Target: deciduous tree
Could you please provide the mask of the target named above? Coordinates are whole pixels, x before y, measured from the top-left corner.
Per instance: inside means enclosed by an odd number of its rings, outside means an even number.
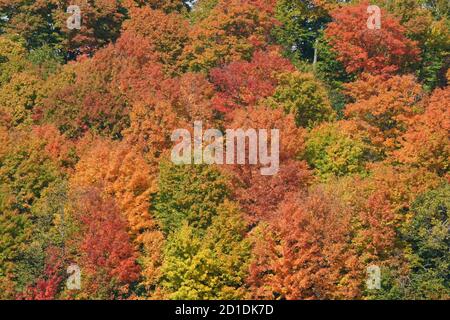
[[[447,173],[449,169],[450,149],[450,143],[448,134],[450,129],[450,91],[447,87],[446,89],[436,89],[425,109],[424,113],[415,116],[412,121],[412,124],[402,137],[401,142],[402,148],[394,152],[394,159],[398,160],[403,163],[409,164],[415,166],[421,166],[426,168],[441,175]]]
[[[332,121],[335,117],[335,113],[332,108],[325,88],[321,82],[315,79],[314,74],[304,73],[296,72],[279,74],[278,84],[273,95],[267,99],[267,104],[275,108],[281,108],[286,112],[294,114],[297,126],[310,128],[324,121]]]
[[[347,118],[363,121],[369,125],[372,137],[372,141],[375,145],[380,143],[384,145],[386,152],[399,148],[399,138],[408,128],[414,116],[422,111],[422,106],[421,101],[424,96],[424,92],[413,76],[396,76],[386,80],[381,76],[366,75],[361,79],[347,85],[347,93],[351,99],[351,103],[347,104],[344,112]]]
[[[163,289],[169,298],[174,299],[236,299],[243,298],[245,292],[244,283],[249,252],[249,245],[245,238],[245,231],[246,227],[238,208],[232,202],[226,201],[217,207],[217,212],[204,237],[199,237],[196,230],[186,222],[180,227],[179,231],[170,235],[167,244],[165,253],[166,259],[163,267],[164,275],[162,279]]]
[[[255,234],[255,247],[254,254],[250,269],[249,283],[253,298],[312,299],[353,298],[359,294],[359,275],[356,267],[358,263],[350,246],[350,229],[351,213],[338,198],[318,188],[289,200],[280,208],[279,217],[275,223]]]
[[[250,62],[243,60],[233,62],[222,68],[216,68],[210,71],[210,76],[213,83],[216,87],[218,92],[214,99],[214,103],[217,109],[222,112],[229,112],[236,108],[243,107],[254,106],[262,99],[271,96],[275,91],[275,89],[279,82],[278,75],[283,72],[293,71],[294,69],[287,59],[281,57],[279,51],[274,47],[272,51],[268,52],[257,51]]]
[[[275,22],[270,13],[270,5],[265,5],[269,2],[248,1],[238,0],[227,1],[219,0],[218,4],[212,9],[208,17],[198,22],[189,32],[189,44],[185,47],[182,58],[182,64],[183,68],[193,71],[207,71],[212,68],[226,64],[233,61],[242,60],[250,60],[254,52],[258,49],[265,48],[270,38],[270,31]]]
[[[340,176],[357,173],[362,173],[366,172],[365,163],[375,159],[375,153],[368,140],[364,141],[364,136],[353,131],[349,130],[345,130],[345,126],[354,126],[344,121],[339,121],[334,123],[325,123],[313,129],[309,134],[306,142],[305,157],[312,168],[314,168],[319,176],[325,179],[334,176]]]
[[[76,293],[76,297],[84,299],[107,299],[127,297],[130,291],[130,286],[139,279],[140,269],[137,263],[137,255],[133,248],[127,230],[127,225],[112,197],[103,196],[100,189],[90,188],[78,192],[73,201],[73,214],[80,223],[80,232],[76,235],[80,256],[77,263],[80,267],[82,274],[81,291]]]
[[[325,33],[333,48],[338,54],[338,58],[345,66],[348,73],[357,73],[366,72],[378,75],[388,75],[407,70],[410,65],[418,61],[420,52],[417,47],[417,43],[408,39],[405,35],[406,30],[395,17],[389,15],[386,11],[382,10],[382,28],[372,30],[367,28],[367,21],[369,17],[367,10],[369,5],[366,1],[358,5],[346,6],[335,10],[330,13],[334,21],[328,24]]]

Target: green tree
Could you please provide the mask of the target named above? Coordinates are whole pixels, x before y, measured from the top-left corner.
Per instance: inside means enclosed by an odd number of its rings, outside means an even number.
[[[18,37],[12,37],[0,36],[0,86],[1,86],[8,82],[14,74],[22,71],[26,69],[29,65],[26,59],[27,52],[25,48],[22,40]]]
[[[48,45],[45,45],[41,47],[30,51],[27,57],[28,59],[37,70],[44,79],[48,78],[49,75],[57,72],[64,61],[64,57],[62,56],[60,51]]]
[[[349,82],[354,81],[355,77],[347,73],[343,64],[336,58],[338,57],[328,42],[323,36],[323,32],[318,39],[317,48],[317,65],[312,69],[315,69],[315,74],[325,85],[327,89],[330,101],[334,110],[337,112],[339,117],[343,117],[343,110],[347,101],[345,97],[343,84]]]
[[[450,27],[448,14],[446,17],[447,11],[442,11],[448,8],[448,1],[406,0],[382,0],[387,10],[398,17],[401,23],[406,29],[406,35],[417,42],[421,52],[421,59],[416,68],[416,72],[420,80],[423,82],[426,89],[431,90],[438,86],[445,86],[446,82],[445,73],[449,66],[450,42],[450,37],[449,33]]]
[[[335,123],[325,123],[313,129],[309,134],[306,143],[305,157],[311,167],[315,169],[318,176],[324,179],[334,176],[342,176],[357,173],[363,173],[366,171],[365,164],[373,157],[371,147],[362,137],[343,130],[341,126],[345,126],[345,122],[337,122]]]
[[[408,260],[410,261],[411,298],[422,299],[450,299],[450,254],[449,250],[450,244],[450,231],[449,227],[450,209],[450,185],[447,184],[435,190],[430,191],[423,195],[418,197],[411,207],[412,218],[407,224],[402,234],[408,244],[407,253]]]
[[[28,48],[32,47],[35,48],[47,44],[55,44],[61,41],[61,34],[55,27],[52,12],[57,9],[57,5],[55,1],[37,1],[14,0],[10,1],[0,1],[0,27],[1,33],[17,34],[26,40],[26,44]]]
[[[331,20],[326,10],[322,7],[318,6],[311,0],[301,1],[281,0],[277,2],[276,11],[276,18],[281,24],[272,30],[278,42],[284,47],[287,54],[293,58],[300,58],[312,62],[314,57],[315,41],[319,35],[321,29],[324,27],[325,23]]]
[[[12,278],[18,289],[22,289],[37,275],[38,265],[44,258],[44,252],[35,249],[40,247],[38,234],[42,231],[39,216],[31,209],[39,200],[47,188],[58,179],[64,177],[57,163],[45,149],[47,141],[40,139],[29,132],[15,132],[10,134],[9,140],[4,147],[6,152],[0,152],[0,267],[0,277],[2,282]]]
[[[0,106],[0,112],[6,115],[7,119],[7,126],[30,126],[33,122],[32,116],[39,90],[42,85],[42,83],[39,78],[32,74],[24,72],[12,75],[9,82],[0,87],[0,99],[2,103]]]
[[[44,275],[48,262],[49,249],[57,255],[59,261],[64,261],[65,257],[65,244],[70,235],[73,231],[73,222],[70,216],[64,214],[65,206],[67,203],[67,184],[65,180],[61,179],[57,179],[44,189],[39,200],[38,198],[31,208],[29,217],[30,225],[29,241],[21,249],[17,262],[15,270],[15,276],[17,277],[19,288],[32,285]]]
[[[450,242],[449,217],[450,203],[450,185],[447,183],[438,188],[427,192],[416,199],[412,204],[409,219],[400,231],[400,237],[405,243],[405,258],[408,264],[408,271],[404,274],[400,270],[392,269],[382,270],[385,274],[382,281],[382,291],[370,298],[394,299],[412,299],[416,300],[431,299],[442,299],[446,300],[450,298],[450,254],[449,250]]]
[[[193,23],[197,23],[202,20],[208,17],[212,9],[216,6],[219,1],[220,0],[196,0],[194,4],[191,12],[190,13],[190,18]]]
[[[273,96],[267,99],[267,104],[276,108],[283,108],[286,112],[295,114],[295,120],[298,127],[307,127],[311,128],[321,122],[331,120],[335,118],[335,113],[332,108],[325,88],[322,83],[315,78],[313,74],[307,73],[302,73],[297,71],[292,73],[285,73],[280,76],[278,85]]]
[[[154,208],[154,215],[158,219],[162,229],[165,233],[169,233],[180,228],[185,220],[186,222],[199,233],[210,225],[212,217],[216,214],[217,206],[223,202],[228,196],[230,192],[227,180],[216,168],[206,165],[178,166],[168,162],[163,162],[160,166],[159,189],[155,199]]]

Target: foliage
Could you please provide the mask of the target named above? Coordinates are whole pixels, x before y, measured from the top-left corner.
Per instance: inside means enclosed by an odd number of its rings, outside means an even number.
[[[277,50],[273,50],[267,53],[259,51],[255,52],[250,62],[240,60],[231,63],[225,67],[212,69],[210,72],[210,76],[217,89],[218,92],[214,98],[214,103],[217,109],[222,112],[229,112],[240,106],[254,106],[262,99],[273,95],[279,82],[278,75],[284,72],[293,71],[293,67],[288,60],[281,57]]]
[[[349,225],[351,217],[350,212],[334,197],[318,189],[306,195],[297,195],[294,201],[287,202],[281,207],[277,221],[267,230],[259,230],[255,235],[256,247],[250,271],[249,283],[252,287],[253,298],[304,299],[353,298],[358,292],[356,274],[354,268],[356,260],[349,244],[350,230]]]
[[[288,55],[295,55],[313,62],[315,41],[320,31],[330,19],[328,12],[315,1],[296,1],[282,0],[277,2],[276,18],[281,24],[275,28],[273,32],[278,43],[282,44]]]
[[[167,14],[158,10],[152,10],[147,7],[142,8],[131,11],[132,17],[124,23],[124,31],[133,33],[144,37],[150,44],[157,56],[157,60],[164,65],[164,69],[170,73],[174,73],[179,62],[179,58],[188,39],[187,33],[189,29],[188,24],[178,13],[171,13]]]
[[[375,298],[405,299],[424,300],[424,299],[445,300],[449,298],[449,291],[448,276],[450,264],[448,249],[449,243],[448,216],[449,200],[449,185],[445,184],[438,188],[421,195],[414,201],[408,221],[402,230],[402,239],[405,243],[405,254],[409,264],[408,272],[400,277],[394,278],[397,273],[391,269],[392,278],[387,280],[383,289]]]
[[[245,226],[237,207],[230,202],[226,201],[217,208],[217,213],[203,238],[198,236],[196,230],[185,222],[181,227],[179,231],[170,235],[167,244],[165,254],[167,258],[163,268],[162,286],[170,299],[234,299],[243,298],[243,286],[246,273],[246,266],[249,255],[249,245],[244,238]]]
[[[0,299],[446,299],[450,299],[448,244],[450,92],[448,0],[233,0],[50,0],[46,1],[0,0]],[[174,130],[184,129],[193,136],[195,121],[202,121],[203,133],[212,128],[225,135],[229,129],[255,130],[258,138],[257,163],[175,165],[171,160]],[[367,268],[373,264],[381,268],[381,290],[372,290],[367,285]],[[67,29],[68,4],[81,7],[81,29]],[[369,4],[381,7],[381,28],[372,30],[367,24]],[[65,282],[74,278],[67,271],[72,264],[81,268],[81,288],[73,289]],[[246,161],[253,147],[245,143]],[[264,141],[270,150],[264,158]],[[274,147],[279,133],[279,151]]]
[[[286,112],[294,114],[297,126],[310,128],[324,121],[334,120],[335,114],[330,104],[325,88],[320,82],[316,80],[312,74],[296,72],[280,74],[279,83],[272,97],[267,99],[267,104],[277,108],[281,108]]]
[[[401,162],[416,166],[424,166],[429,170],[444,176],[449,170],[449,161],[450,155],[448,134],[450,127],[449,118],[450,107],[449,103],[450,93],[448,89],[436,89],[426,107],[424,112],[415,117],[411,126],[402,138],[402,148],[394,153],[396,159]]]
[[[182,58],[183,62],[182,67],[191,71],[207,71],[212,68],[234,61],[243,59],[248,61],[257,49],[265,48],[267,42],[270,38],[270,30],[276,21],[271,17],[271,6],[259,6],[253,3],[258,1],[253,1],[233,0],[229,1],[219,0],[218,4],[211,10],[208,16],[193,26],[189,33],[189,44],[185,47]]]
[[[174,232],[183,225],[183,221],[187,221],[196,232],[202,233],[211,223],[212,217],[216,214],[217,206],[221,204],[227,197],[229,190],[228,184],[224,176],[215,168],[204,165],[178,166],[168,162],[162,162],[160,169],[160,174],[158,192],[156,196],[154,205],[155,215],[161,225],[162,230],[166,233]]]
[[[348,124],[344,122],[338,122],[334,123],[325,123],[313,129],[309,134],[306,142],[305,157],[312,168],[315,169],[320,177],[325,178],[332,176],[341,176],[358,173],[363,173],[366,171],[365,164],[373,158],[371,147],[368,141],[364,141],[363,137],[355,135],[349,130],[342,129]]]
[[[417,43],[405,37],[405,29],[401,26],[396,18],[389,16],[386,12],[382,11],[383,19],[381,29],[371,30],[367,28],[367,3],[361,3],[360,5],[348,6],[336,10],[331,13],[333,21],[326,26],[325,34],[333,48],[338,53],[338,59],[346,66],[346,71],[350,73],[358,73],[365,72],[380,75],[388,75],[400,71],[407,70],[408,66],[417,61],[420,51],[417,47]]]
[[[347,118],[363,121],[369,126],[374,144],[382,144],[388,151],[399,147],[399,138],[408,128],[414,116],[422,111],[421,100],[424,94],[422,89],[413,76],[396,76],[386,80],[379,76],[366,75],[361,79],[346,85],[347,93],[353,101],[346,105],[345,114]]]
[[[126,224],[112,198],[102,196],[98,190],[92,189],[86,189],[75,195],[73,213],[74,217],[80,225],[80,233],[75,235],[80,254],[78,264],[83,271],[82,290],[77,294],[78,298],[107,299],[126,297],[133,282],[139,279],[139,267],[136,262],[137,255],[132,246],[126,229]]]

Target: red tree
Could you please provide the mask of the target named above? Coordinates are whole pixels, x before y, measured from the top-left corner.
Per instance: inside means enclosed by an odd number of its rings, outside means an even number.
[[[136,262],[137,256],[130,241],[126,228],[127,225],[112,198],[100,194],[99,190],[93,189],[83,190],[76,201],[76,215],[81,225],[79,248],[81,255],[79,263],[82,275],[81,291],[80,298],[119,298],[127,295],[130,284],[139,279],[140,269]]]
[[[45,266],[43,276],[36,281],[33,285],[28,286],[23,294],[18,295],[17,299],[34,300],[52,300],[56,298],[60,287],[61,282],[63,278],[61,274],[62,261],[57,249],[52,247],[47,250],[47,254]]]
[[[289,71],[294,71],[292,64],[286,59],[281,57],[280,53],[274,47],[273,50],[268,52],[259,51],[254,54],[251,61],[236,61],[222,68],[216,68],[210,71],[210,75],[212,80],[219,92],[214,98],[214,104],[219,111],[224,112],[228,112],[239,107],[245,107],[255,105],[261,99],[269,96],[273,94],[278,83],[277,76],[278,74]]]
[[[368,73],[385,75],[394,73],[407,67],[409,63],[415,63],[418,59],[419,51],[416,42],[412,41],[405,37],[405,29],[400,24],[398,20],[383,10],[381,13],[381,29],[368,30],[367,23],[369,16],[367,9],[369,4],[365,2],[358,5],[351,5],[338,8],[330,13],[334,21],[328,24],[325,33],[333,48],[338,53],[338,59],[345,65],[347,72],[352,73],[368,72]]]
[[[232,173],[234,184],[234,191],[235,195],[247,214],[248,219],[253,222],[272,218],[279,204],[292,192],[296,192],[310,183],[311,179],[311,174],[304,161],[293,160],[303,151],[305,130],[301,128],[297,128],[292,114],[285,115],[283,110],[261,107],[257,108],[251,107],[246,109],[238,109],[233,112],[233,120],[228,127],[246,130],[250,128],[266,129],[270,135],[270,129],[280,129],[279,171],[275,175],[263,176],[260,171],[262,165],[230,165],[225,168]]]

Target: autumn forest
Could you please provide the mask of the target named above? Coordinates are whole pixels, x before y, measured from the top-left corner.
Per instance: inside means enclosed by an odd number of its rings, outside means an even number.
[[[85,0],[0,0],[0,299],[52,299],[219,300],[390,299],[450,299],[450,87],[450,8],[448,0]],[[261,164],[176,164],[171,161],[172,131],[181,128],[191,130],[195,121],[202,121],[204,129],[279,129],[279,168],[274,175],[261,175]]]

